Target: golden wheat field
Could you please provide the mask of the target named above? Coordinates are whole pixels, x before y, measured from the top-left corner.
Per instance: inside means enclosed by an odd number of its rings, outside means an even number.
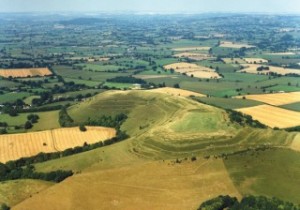
[[[186,74],[186,75],[195,77],[200,78],[207,78],[212,79],[210,78],[216,79],[221,78],[219,74],[213,69],[195,64],[183,62],[179,63],[175,63],[164,66],[165,69],[168,70],[174,69],[177,73]]]
[[[151,90],[148,91],[153,92],[163,93],[176,96],[181,96],[186,97],[193,96],[204,97],[205,95],[191,91],[181,89],[177,88],[163,87],[165,88],[159,88]]]
[[[300,92],[292,92],[288,93],[283,93],[265,94],[251,95],[243,96],[239,96],[235,98],[240,98],[244,97],[247,99],[249,99],[264,102],[264,103],[276,106],[278,106],[292,103],[299,102],[300,102]]]
[[[247,48],[253,48],[256,46],[241,43],[237,43],[226,41],[224,41],[220,43],[220,47],[229,48],[237,48],[235,49],[244,48],[242,47]]]
[[[51,130],[36,132],[18,134],[0,135],[0,162],[6,162],[10,160],[14,160],[18,159],[22,157],[27,157],[35,155],[41,152],[47,153],[59,151],[62,151],[68,148],[72,148],[78,146],[82,146],[85,142],[90,144],[105,140],[114,137],[116,133],[115,129],[111,128],[99,127],[86,127],[88,131],[81,132],[77,126],[72,128],[63,128]]]
[[[284,109],[268,105],[261,105],[253,107],[238,109],[236,110],[238,111],[251,116],[253,117],[253,119],[257,120],[266,125],[272,128],[276,127],[281,128],[286,128],[290,127],[299,126],[300,124],[300,112],[297,112]]]
[[[29,68],[25,69],[0,69],[0,76],[8,78],[8,77],[21,78],[25,77],[42,76],[48,76],[52,75],[52,72],[47,68]]]
[[[264,65],[264,67],[269,67],[269,70],[266,70],[258,71],[257,68],[262,66],[263,65],[255,64],[243,64],[241,65],[245,68],[239,71],[239,72],[255,74],[269,74],[270,72],[275,73],[280,75],[295,74],[300,75],[300,70],[295,69],[285,68],[281,67],[273,66]]]

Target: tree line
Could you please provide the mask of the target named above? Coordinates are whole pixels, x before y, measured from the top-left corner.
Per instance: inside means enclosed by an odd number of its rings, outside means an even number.
[[[244,197],[240,202],[236,197],[231,197],[227,195],[222,197],[222,195],[215,198],[209,200],[202,203],[198,209],[199,210],[242,210],[240,209],[249,210],[280,210],[278,209],[285,210],[300,210],[300,206],[289,202],[286,202],[274,197],[273,198],[269,198],[264,196],[254,196],[252,195]]]

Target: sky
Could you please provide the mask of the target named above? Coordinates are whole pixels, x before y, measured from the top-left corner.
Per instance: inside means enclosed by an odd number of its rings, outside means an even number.
[[[270,13],[287,13],[300,14],[300,0],[0,0],[0,12],[63,12],[67,11],[82,12],[129,12],[127,11],[145,13],[149,12],[158,13],[193,13],[216,12],[223,12]]]

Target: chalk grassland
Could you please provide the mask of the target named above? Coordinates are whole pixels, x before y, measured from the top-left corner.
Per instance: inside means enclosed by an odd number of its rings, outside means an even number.
[[[190,47],[185,47],[173,48],[174,51],[207,51],[211,49],[211,47],[203,46],[194,46]]]
[[[30,68],[26,69],[0,69],[0,76],[5,77],[7,78],[11,76],[11,77],[16,78],[21,78],[31,76],[29,77],[38,76],[48,76],[52,75],[52,72],[47,68]]]
[[[298,191],[300,183],[300,161],[299,163],[300,153],[289,149],[276,149],[272,150],[268,150],[263,152],[253,152],[253,151],[241,154],[230,156],[224,160],[226,167],[236,187],[242,195],[248,195],[250,194],[259,195],[282,198],[280,199],[298,204],[300,203],[299,191]]]
[[[239,43],[235,43],[226,41],[224,41],[220,43],[220,47],[229,48],[234,48],[238,49],[243,48],[255,48],[255,46],[246,44]]]
[[[167,94],[177,96],[189,97],[190,96],[205,97],[205,95],[191,91],[181,89],[177,88],[176,88],[164,87],[166,88],[161,88],[150,90],[148,91],[151,92],[163,93]]]
[[[193,76],[199,78],[211,78],[216,79],[221,78],[219,74],[213,69],[212,69],[195,64],[194,64],[183,62],[179,63],[177,63],[166,65],[163,67],[167,70],[175,69],[174,70],[174,71],[179,73],[183,74],[183,73],[189,76]]]
[[[266,66],[264,67],[269,67],[269,70],[265,70],[259,71],[256,69],[262,66],[258,64],[243,64],[241,65],[245,68],[237,72],[251,73],[254,74],[269,74],[271,72],[276,73],[280,75],[295,74],[300,75],[300,70],[287,68],[272,66]]]
[[[247,99],[249,99],[264,102],[264,103],[272,105],[277,106],[294,103],[296,102],[300,102],[300,92],[291,92],[289,93],[282,93],[266,94],[250,95],[242,96],[238,96],[235,98],[240,98],[244,97]]]
[[[39,209],[42,202],[43,206],[43,210],[57,210],[62,209],[66,210],[77,209],[138,209],[142,210],[155,209],[171,209],[175,210],[190,209],[197,209],[202,200],[215,197],[224,192],[227,194],[240,197],[239,193],[235,188],[224,166],[222,160],[202,160],[192,163],[188,161],[178,164],[170,163],[170,161],[161,161],[133,164],[121,166],[115,160],[111,163],[120,166],[107,169],[104,164],[98,164],[97,169],[91,168],[86,172],[72,177],[64,181],[63,183],[50,188],[28,199],[13,208],[16,210]],[[106,149],[104,153],[109,153]],[[97,194],[97,199],[94,198]],[[129,164],[125,159],[126,163]]]
[[[236,110],[245,114],[250,115],[254,118],[253,119],[257,120],[266,125],[272,128],[276,127],[281,128],[286,128],[290,127],[299,126],[300,124],[300,112],[298,112],[287,110],[280,108],[268,105],[262,105],[258,106],[247,108],[238,109]]]
[[[255,63],[268,63],[268,60],[260,58],[245,58],[243,59],[247,62],[246,63],[254,64]]]
[[[212,58],[210,55],[201,53],[183,52],[185,53],[179,53],[174,55],[174,57],[181,58],[188,58],[194,60],[200,61],[202,60],[206,60]]]
[[[6,162],[10,160],[14,160],[18,159],[22,157],[27,157],[35,155],[41,152],[47,153],[65,150],[65,149],[83,145],[85,143],[94,143],[108,139],[113,138],[116,134],[116,130],[111,128],[97,127],[87,127],[87,132],[81,132],[78,127],[73,128],[63,128],[52,130],[19,134],[3,135],[0,136],[0,162]]]
[[[54,185],[54,184],[55,183],[38,180],[31,180],[27,179],[29,180],[16,180],[1,182],[0,189],[0,203],[5,203],[10,206],[13,206],[17,204],[26,199],[30,198],[31,196],[36,194]]]

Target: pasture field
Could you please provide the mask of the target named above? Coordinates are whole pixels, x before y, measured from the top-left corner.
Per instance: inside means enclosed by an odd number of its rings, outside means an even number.
[[[284,105],[282,105],[279,107],[286,109],[294,111],[296,111],[300,112],[300,102],[297,102],[288,104]]]
[[[29,96],[30,96],[30,93],[26,92],[10,92],[6,93],[2,94],[4,95],[0,95],[0,104],[11,102],[13,102],[19,99],[23,100],[24,99]]]
[[[243,48],[255,48],[255,46],[241,43],[237,43],[226,41],[222,41],[219,46],[219,47],[228,48],[234,48],[238,49]]]
[[[0,76],[7,78],[10,77],[17,78],[30,77],[41,76],[39,77],[48,76],[52,75],[52,73],[48,68],[31,68],[27,69],[0,69]]]
[[[264,67],[269,67],[269,70],[264,70],[258,71],[257,69],[262,66],[258,64],[243,64],[241,65],[245,68],[239,71],[240,72],[256,74],[266,74],[275,73],[280,75],[295,74],[300,75],[300,70],[296,69],[287,68],[272,66],[265,66],[264,64]]]
[[[23,100],[25,104],[31,105],[32,104],[32,100],[35,99],[39,99],[40,97],[41,96],[34,95],[32,96],[30,96],[26,98]]]
[[[183,73],[189,76],[200,78],[210,78],[215,79],[220,78],[219,74],[213,69],[208,68],[203,66],[200,66],[196,64],[192,64],[183,62],[179,63],[170,64],[163,67],[167,70],[171,70],[172,69],[176,72],[183,74]]]
[[[291,92],[289,93],[282,93],[266,94],[250,95],[242,96],[238,96],[235,98],[240,98],[244,97],[247,99],[249,99],[264,102],[264,103],[272,105],[277,106],[294,103],[296,102],[300,102],[300,92]]]
[[[297,112],[284,109],[268,105],[258,105],[260,106],[248,107],[250,108],[235,109],[238,111],[251,116],[253,117],[253,119],[257,120],[266,125],[272,128],[276,127],[279,128],[286,128],[298,126],[300,125],[300,112]]]
[[[0,77],[0,88],[9,88],[18,87],[19,85],[20,84],[11,81],[5,80]]]
[[[189,47],[185,47],[173,48],[174,51],[207,51],[211,49],[211,47],[205,46],[193,46]]]
[[[73,128],[63,128],[45,131],[25,133],[21,134],[16,134],[0,135],[0,162],[6,162],[10,160],[14,160],[18,159],[22,157],[28,157],[33,156],[41,152],[47,153],[59,151],[62,151],[68,148],[72,148],[78,146],[82,146],[85,142],[90,144],[105,140],[114,137],[116,133],[115,129],[110,128],[98,127],[87,127],[87,131],[81,132],[78,127]]]
[[[199,100],[199,101],[207,104],[225,109],[236,109],[250,107],[261,105],[263,104],[262,102],[251,100],[244,99],[228,98],[209,97],[204,97],[196,99]]]
[[[298,185],[300,184],[299,175],[300,177],[299,163],[300,153],[289,149],[276,149],[257,152],[252,151],[245,153],[229,156],[224,162],[229,174],[238,190],[243,195],[253,194],[256,195],[264,195],[270,197],[275,196],[284,200],[296,203],[300,203],[300,199],[298,195],[299,191]]]

